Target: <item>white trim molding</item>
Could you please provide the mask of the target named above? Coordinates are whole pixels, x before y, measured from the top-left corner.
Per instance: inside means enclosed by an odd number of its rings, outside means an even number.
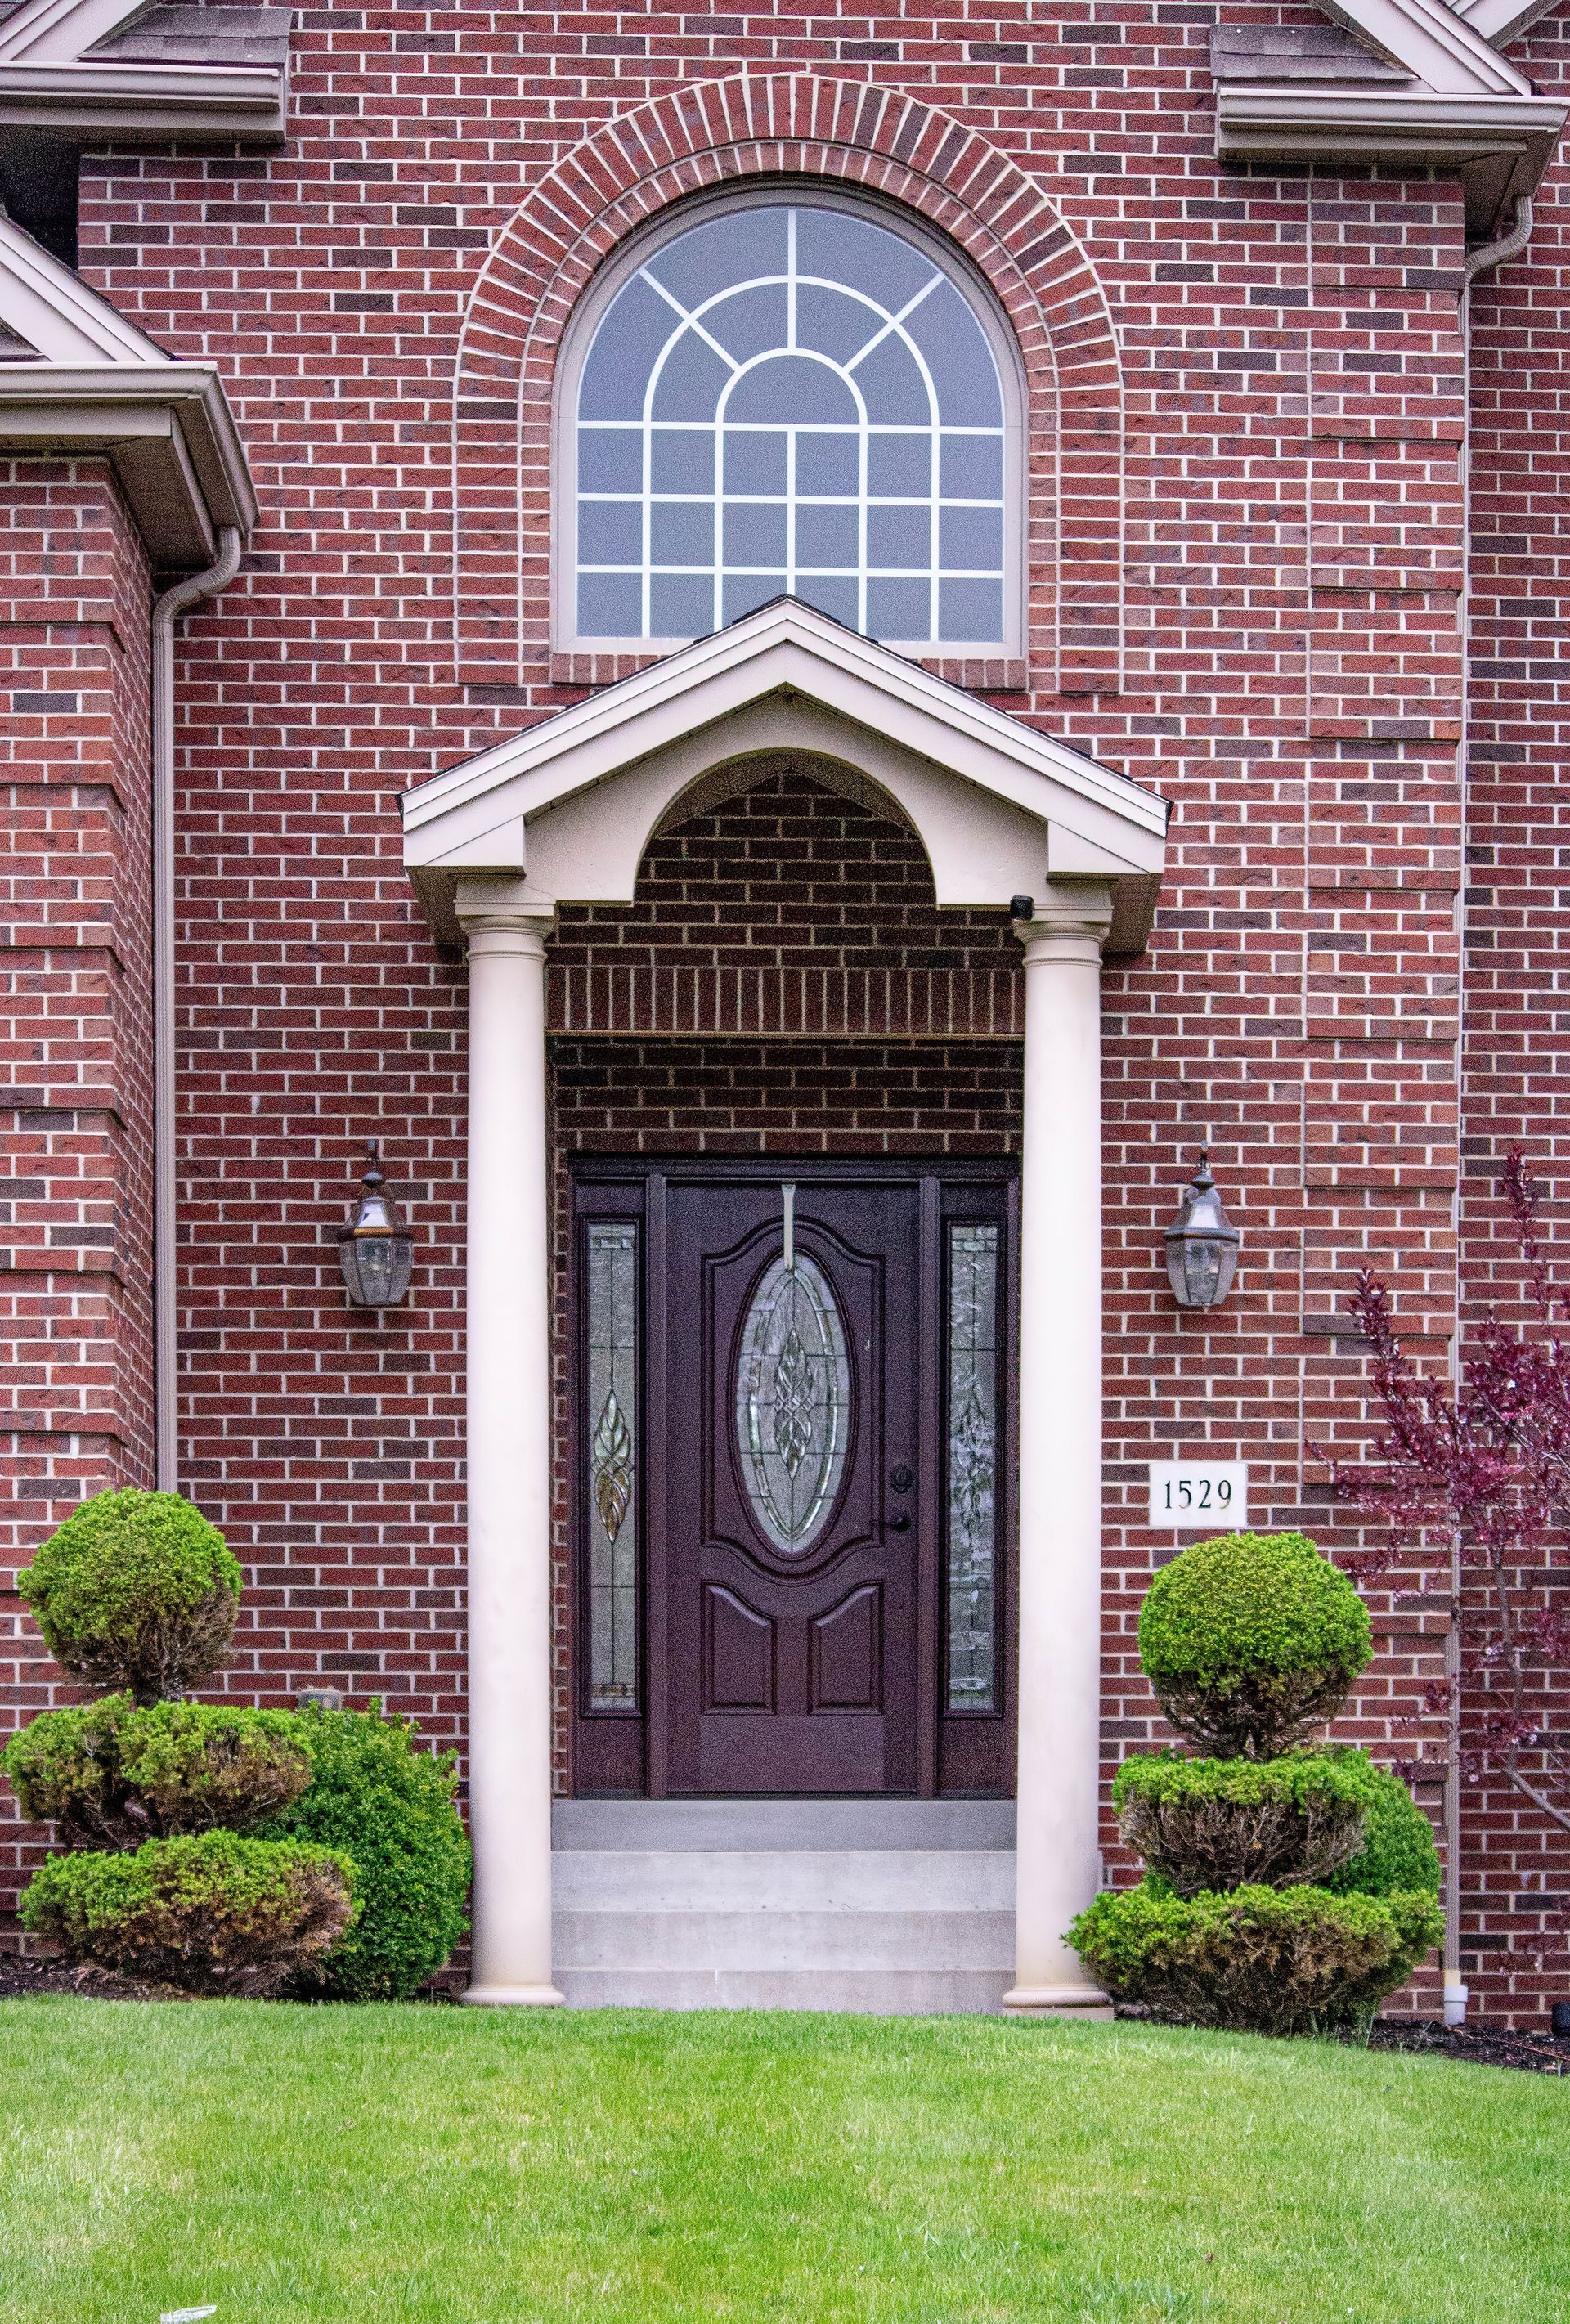
[[[1125,954],[1144,945],[1164,862],[1168,806],[1159,797],[793,599],[781,599],[413,788],[402,800],[405,864],[438,935],[457,942],[456,883],[475,874],[507,875],[544,910],[564,901],[632,901],[639,862],[653,833],[706,799],[745,788],[745,761],[785,748],[812,752],[830,779],[909,825],[926,847],[940,905],[1004,906],[1054,881],[1091,879],[1110,884],[1114,910],[1109,948]]]
[[[186,133],[249,143],[276,143],[285,134],[288,95],[288,38],[293,11],[270,8],[258,38],[256,9],[229,10],[220,5],[184,12],[191,20],[185,38],[156,37],[142,54],[142,19],[161,15],[143,0],[26,0],[0,26],[0,126],[34,126],[67,135],[166,138]],[[250,47],[251,56],[221,53]],[[249,40],[228,30],[242,23]],[[189,40],[190,56],[178,53]]]
[[[1520,30],[1540,11],[1514,0],[1481,0],[1464,14],[1438,0],[1319,0],[1325,14],[1353,36],[1334,60],[1308,37],[1278,27],[1224,27],[1212,43],[1217,86],[1216,153],[1225,161],[1452,168],[1464,181],[1469,236],[1485,238],[1519,198],[1532,195],[1554,156],[1570,109],[1561,99],[1541,96],[1492,43]]]
[[[256,522],[257,504],[243,447],[216,367],[175,361],[12,222],[0,216],[0,327],[32,353],[0,362],[0,450],[25,456],[100,455],[110,460],[155,567],[172,568],[210,566],[217,553],[218,534],[228,526],[246,536]]]

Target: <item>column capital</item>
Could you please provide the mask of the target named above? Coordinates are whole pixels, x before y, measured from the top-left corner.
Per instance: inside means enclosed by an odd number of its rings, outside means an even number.
[[[515,878],[474,877],[458,879],[453,898],[456,916],[473,950],[476,939],[491,939],[485,949],[514,950],[529,954],[542,952],[544,942],[554,932],[557,912],[555,901],[530,891],[523,881]]]
[[[1099,959],[1113,921],[1113,895],[1110,881],[1089,880],[1073,882],[1049,882],[1033,902],[1033,918],[1013,923],[1013,932],[1023,946],[1027,965],[1053,961],[1081,962],[1092,956]]]

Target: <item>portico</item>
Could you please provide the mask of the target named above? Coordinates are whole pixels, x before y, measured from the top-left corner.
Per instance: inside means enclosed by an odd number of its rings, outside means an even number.
[[[1100,979],[1103,953],[1137,950],[1146,931],[1163,860],[1166,807],[1161,800],[879,645],[788,599],[668,657],[418,788],[404,799],[405,861],[434,927],[467,948],[469,982],[468,1280],[469,1801],[476,1857],[472,2002],[556,2002],[551,1945],[551,1319],[546,982],[550,940],[561,907],[632,902],[650,842],[697,807],[743,790],[784,753],[810,763],[815,779],[903,827],[924,851],[939,909],[1010,911],[1023,952],[1023,1122],[1018,1210],[1018,1576],[1012,1621],[1017,1650],[1017,1898],[1013,2010],[1081,2011],[1103,2006],[1060,1934],[1096,1886],[1100,1627]],[[803,1251],[818,1233],[825,1268],[855,1240],[845,1219],[803,1213]],[[823,1510],[858,1490],[851,1464],[822,1473]],[[801,1542],[830,1569],[838,1553],[827,1532]],[[882,1612],[873,1635],[883,1653],[891,1632]]]

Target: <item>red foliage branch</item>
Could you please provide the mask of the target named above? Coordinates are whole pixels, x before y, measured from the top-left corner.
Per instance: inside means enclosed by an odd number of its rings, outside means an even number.
[[[1547,1726],[1547,1704],[1570,1684],[1570,1614],[1560,1597],[1570,1518],[1570,1294],[1556,1284],[1538,1237],[1538,1191],[1517,1149],[1505,1164],[1501,1188],[1526,1270],[1530,1324],[1516,1330],[1491,1314],[1464,1357],[1458,1382],[1416,1372],[1397,1335],[1387,1287],[1376,1273],[1364,1270],[1351,1305],[1371,1360],[1371,1382],[1384,1424],[1369,1461],[1332,1463],[1334,1495],[1384,1521],[1390,1544],[1362,1561],[1375,1573],[1418,1554],[1476,1576],[1482,1587],[1464,1588],[1455,1609],[1461,1650],[1455,1676],[1427,1690],[1426,1716],[1445,1720],[1464,1776],[1497,1773],[1552,1822],[1570,1833],[1570,1756]]]

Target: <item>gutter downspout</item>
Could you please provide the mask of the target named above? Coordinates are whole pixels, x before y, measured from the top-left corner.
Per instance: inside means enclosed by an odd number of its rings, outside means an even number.
[[[153,1286],[155,1486],[161,1492],[179,1490],[179,1470],[176,1275],[177,1221],[175,1171],[175,1041],[174,627],[187,608],[223,589],[238,571],[243,542],[238,527],[224,526],[218,530],[219,556],[210,568],[182,579],[154,601],[152,616],[152,935],[154,1126]]]
[[[1472,659],[1471,293],[1479,276],[1517,256],[1528,241],[1533,221],[1532,199],[1522,195],[1516,199],[1512,224],[1504,235],[1465,254],[1458,311],[1463,363],[1464,431],[1461,457],[1463,565],[1459,613],[1464,669],[1458,752],[1461,860],[1455,908],[1458,987],[1455,1060],[1458,1115],[1464,1115],[1465,1051],[1465,973],[1466,894],[1470,831],[1470,710]],[[1442,1812],[1445,1835],[1443,2021],[1447,2027],[1464,2024],[1469,1997],[1460,1962],[1462,1788],[1459,1767],[1460,1600],[1463,1575],[1459,1534],[1452,1534],[1450,1560],[1451,1621],[1445,1643],[1445,1673],[1450,1694],[1446,1772]],[[1458,1178],[1454,1213],[1457,1255],[1450,1365],[1452,1387],[1459,1386],[1462,1359],[1461,1201]]]

